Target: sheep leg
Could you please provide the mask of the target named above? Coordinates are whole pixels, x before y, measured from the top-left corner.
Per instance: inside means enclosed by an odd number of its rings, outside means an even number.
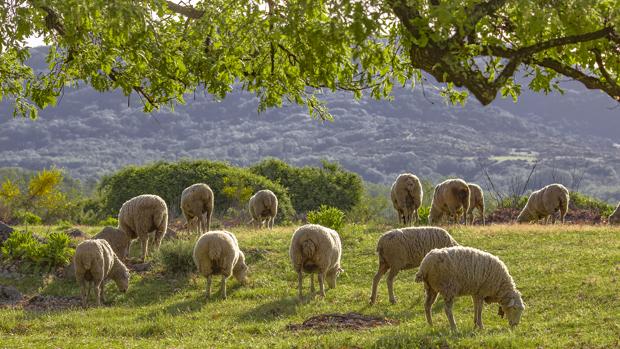
[[[444,310],[450,324],[450,326],[453,332],[457,332],[457,327],[454,318],[452,310],[454,299],[453,297],[444,297]]]
[[[96,301],[97,306],[101,306],[102,285],[102,282],[100,282],[95,285]]]
[[[378,284],[383,276],[388,270],[389,268],[387,264],[379,262],[379,268],[373,279],[372,288],[371,293],[370,304],[375,304],[377,296],[377,292]]]
[[[425,313],[428,324],[431,326],[433,325],[432,320],[432,314],[431,310],[432,306],[436,300],[438,293],[431,289],[430,287],[426,286],[426,290],[425,309]]]
[[[313,274],[310,274],[310,293],[313,294],[315,293],[314,276]]]
[[[303,275],[301,270],[299,271],[298,272],[298,296],[301,301],[303,298],[302,293]]]
[[[556,221],[556,215],[554,211],[551,215],[551,220],[553,222],[551,223],[555,225]]]
[[[474,325],[480,329],[483,329],[482,316],[483,302],[483,298],[477,297],[473,297],[474,307]]]
[[[100,286],[100,293],[101,303],[105,303],[105,295],[104,297],[105,289],[105,281],[103,281]]]
[[[324,283],[324,279],[325,273],[318,273],[318,279],[320,291],[320,295],[321,297],[325,297]]]
[[[145,236],[141,237],[140,236],[141,250],[142,248],[141,262],[144,263],[145,261],[148,249],[148,235]]]
[[[479,207],[480,214],[480,218],[482,221],[482,225],[483,225],[487,224],[485,222],[484,207],[480,206],[482,207]]]
[[[396,304],[396,298],[394,294],[393,286],[393,282],[399,271],[394,269],[395,268],[391,268],[388,274],[386,282],[387,282],[388,293],[389,295],[389,300],[391,304]]]
[[[211,219],[211,213],[209,212],[207,213],[206,224],[206,232],[210,231]]]
[[[211,291],[212,275],[210,275],[207,277],[206,290],[206,299],[209,299],[210,297]]]
[[[82,278],[81,277],[78,281],[80,287],[82,303],[83,307],[86,307],[87,303],[87,299],[90,285]]]
[[[227,298],[226,289],[226,281],[227,277],[224,275],[222,276],[221,285],[221,291],[220,289],[222,299],[226,299]]]

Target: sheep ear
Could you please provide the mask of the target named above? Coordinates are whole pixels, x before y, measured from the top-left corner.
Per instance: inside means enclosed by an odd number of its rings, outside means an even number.
[[[511,299],[510,300],[510,301],[508,305],[508,307],[512,307],[515,306],[515,299],[513,298]]]

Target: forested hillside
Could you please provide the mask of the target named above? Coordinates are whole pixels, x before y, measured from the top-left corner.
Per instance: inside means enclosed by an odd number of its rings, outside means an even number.
[[[408,170],[433,181],[449,176],[457,176],[489,186],[480,168],[486,168],[495,185],[505,190],[524,184],[533,162],[540,161],[529,186],[534,187],[552,181],[559,181],[607,200],[620,200],[620,150],[615,142],[620,143],[620,110],[612,105],[607,96],[570,85],[564,95],[545,96],[526,93],[516,105],[510,100],[498,101],[487,107],[482,107],[473,99],[464,106],[448,106],[432,87],[416,88],[415,92],[400,88],[395,89],[393,102],[364,99],[357,101],[344,92],[324,95],[336,121],[323,123],[311,119],[304,109],[287,106],[257,114],[257,98],[248,94],[234,92],[222,102],[201,94],[187,97],[187,105],[144,115],[138,97],[128,100],[119,93],[101,94],[89,88],[67,89],[57,107],[44,110],[38,120],[11,119],[6,100],[0,108],[0,167],[16,166],[34,170],[53,165],[67,169],[70,175],[83,180],[97,178],[128,164],[143,164],[157,160],[196,159],[224,160],[236,165],[248,166],[266,157],[277,157],[295,165],[318,165],[321,159],[337,160],[345,168],[359,173],[368,181],[389,184],[398,173]],[[34,55],[32,64],[41,67],[41,57]]]

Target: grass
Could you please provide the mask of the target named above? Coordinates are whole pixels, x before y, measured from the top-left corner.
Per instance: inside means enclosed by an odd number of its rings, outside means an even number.
[[[296,300],[296,277],[288,260],[288,245],[294,227],[279,227],[272,231],[234,230],[248,259],[251,280],[249,286],[243,288],[235,281],[230,281],[227,301],[216,298],[204,301],[205,279],[194,274],[166,274],[159,264],[152,272],[133,276],[127,294],[119,294],[112,282],[107,285],[108,305],[103,307],[38,313],[12,309],[0,309],[0,347],[13,348],[64,347],[105,348],[120,347],[184,348],[195,347],[301,347],[305,348],[326,347],[404,347],[496,348],[573,347],[598,348],[620,347],[620,234],[618,230],[599,226],[536,226],[496,225],[485,227],[453,227],[448,230],[461,243],[493,252],[505,262],[523,295],[527,306],[520,325],[511,331],[505,320],[497,317],[497,305],[486,305],[483,314],[484,330],[473,330],[473,306],[470,297],[457,298],[454,311],[459,330],[456,334],[450,333],[440,298],[433,309],[435,326],[428,327],[423,314],[423,286],[414,282],[415,269],[401,272],[394,285],[399,304],[389,305],[384,279],[380,284],[378,305],[368,306],[369,287],[377,265],[374,249],[377,238],[386,228],[349,224],[342,231],[343,250],[342,265],[346,272],[339,277],[337,289],[328,291],[325,299]],[[357,312],[397,319],[401,324],[360,331],[289,332],[285,325],[302,322],[315,314]],[[0,285],[14,284],[24,292],[77,296],[80,292],[73,280],[28,277],[18,280],[0,278]],[[213,287],[218,291],[219,279]]]

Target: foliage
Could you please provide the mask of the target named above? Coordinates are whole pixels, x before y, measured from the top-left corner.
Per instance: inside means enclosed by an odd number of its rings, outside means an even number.
[[[271,158],[258,163],[251,167],[251,171],[267,178],[282,185],[288,190],[293,206],[297,212],[301,213],[318,209],[321,205],[328,204],[347,212],[360,202],[363,191],[362,179],[355,173],[344,170],[336,163],[322,161],[322,168],[306,166],[302,167],[294,167],[281,160]]]
[[[367,89],[374,98],[388,98],[394,83],[403,85],[422,78],[422,70],[446,85],[441,92],[452,103],[464,102],[468,89],[483,104],[489,104],[499,94],[516,99],[523,87],[513,79],[518,68],[531,78],[527,88],[545,93],[557,88],[557,79],[566,75],[590,88],[602,90],[615,99],[620,98],[618,58],[620,16],[618,0],[581,1],[577,7],[570,2],[558,2],[550,6],[545,2],[507,1],[388,1],[372,0],[367,3],[344,0],[298,0],[281,3],[213,0],[196,2],[195,7],[170,1],[121,2],[72,0],[22,3],[0,2],[3,26],[0,44],[0,97],[13,100],[14,115],[37,117],[37,109],[54,105],[64,86],[84,81],[100,91],[119,89],[126,95],[136,93],[142,99],[147,112],[164,105],[184,104],[186,94],[203,85],[210,94],[222,99],[230,92],[234,83],[259,96],[261,110],[288,102],[306,105],[312,115],[325,119],[331,118],[320,98],[322,89],[352,91],[357,98]],[[26,39],[40,35],[50,48],[47,58],[49,72],[39,74],[25,64],[30,55]]]
[[[98,222],[97,225],[102,226],[109,226],[114,227],[118,226],[118,219],[114,217],[110,216],[108,216],[108,217]]]
[[[31,232],[25,231],[26,232],[14,231],[0,248],[2,258],[14,261],[19,261],[23,263],[25,267],[45,268],[49,270],[51,268],[65,265],[69,263],[74,253],[74,248],[71,247],[71,239],[66,233],[51,232],[44,243],[35,238]]]
[[[587,196],[578,192],[570,192],[570,206],[576,208],[580,209],[584,209],[597,212],[602,216],[605,217],[609,216],[613,211],[615,207],[605,202],[592,197]]]
[[[289,219],[295,214],[286,190],[280,185],[253,173],[246,169],[234,167],[222,162],[212,162],[204,160],[189,161],[184,160],[176,163],[160,162],[144,166],[128,166],[113,174],[103,177],[98,187],[99,194],[102,199],[102,213],[108,215],[116,215],[122,204],[127,200],[135,196],[147,193],[155,194],[161,196],[166,202],[170,211],[175,215],[180,215],[180,200],[181,192],[187,187],[195,183],[207,183],[214,192],[215,205],[214,210],[215,215],[222,215],[229,207],[246,208],[248,195],[262,189],[271,189],[279,199],[278,221],[284,221]]]
[[[351,223],[368,223],[372,222],[377,223],[385,223],[389,224],[398,221],[390,199],[390,186],[379,184],[364,182],[364,189],[360,201],[347,214],[347,221]]]
[[[157,252],[156,252],[154,257],[156,262],[162,265],[165,271],[172,274],[185,273],[189,273],[195,271],[196,268],[193,259],[193,249],[195,244],[194,240],[177,239],[170,241],[164,241]]]
[[[42,222],[42,218],[37,215],[31,212],[21,210],[23,211],[17,211],[14,215],[14,219],[20,223],[22,224],[37,225],[41,224]]]
[[[307,222],[314,224],[318,224],[332,229],[338,231],[342,229],[344,222],[345,214],[338,208],[325,205],[321,205],[320,210],[312,211],[308,212],[307,217]]]
[[[427,206],[423,205],[419,208],[418,212],[419,218],[418,225],[428,225],[428,219],[430,212],[430,206]]]

